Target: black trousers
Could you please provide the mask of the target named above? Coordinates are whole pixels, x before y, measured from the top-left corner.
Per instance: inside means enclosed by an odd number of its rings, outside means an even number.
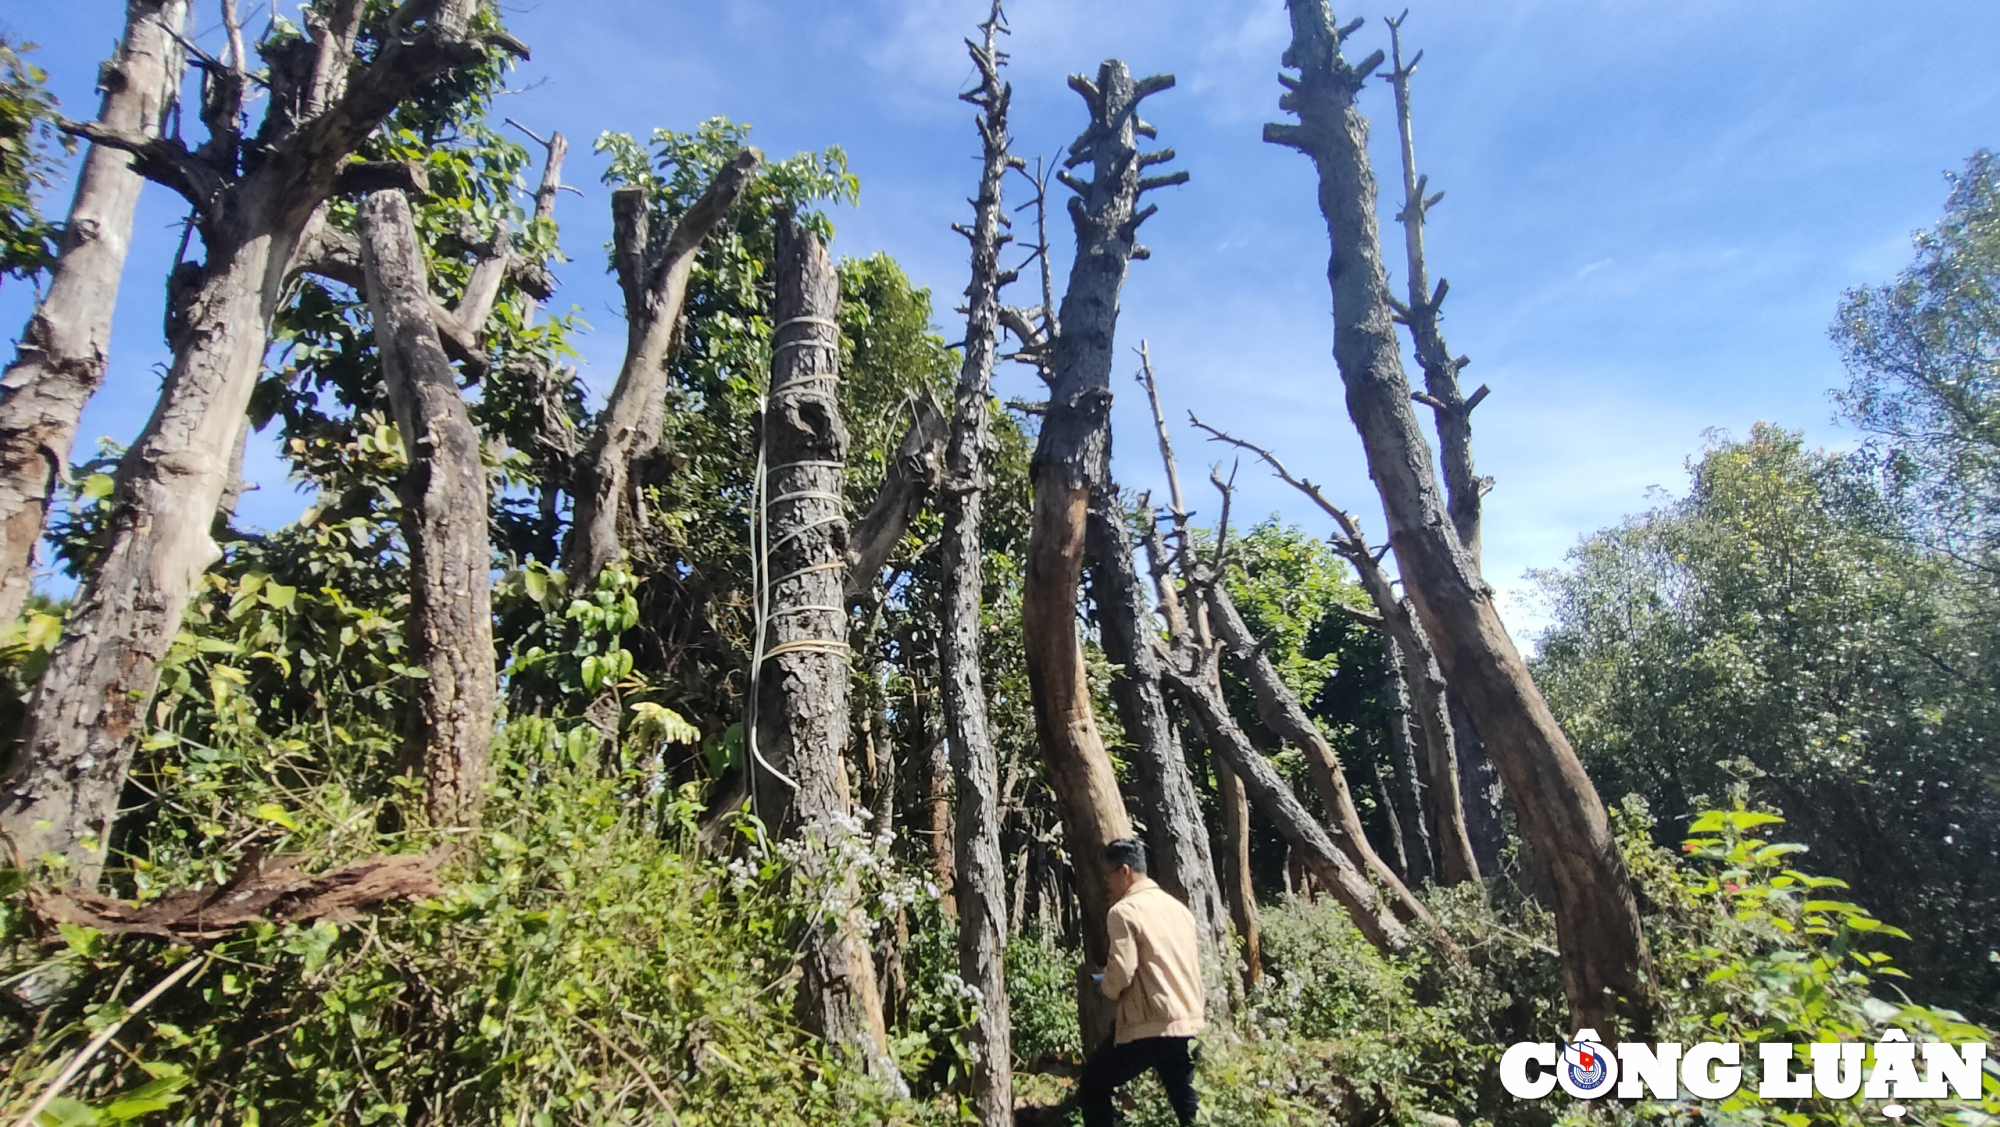
[[[1158,1076],[1181,1125],[1194,1124],[1198,1101],[1193,1085],[1194,1057],[1191,1037],[1158,1037],[1134,1040],[1120,1045],[1108,1040],[1087,1062],[1080,1083],[1080,1100],[1084,1127],[1111,1127],[1113,1120],[1112,1098],[1114,1090],[1150,1069]]]

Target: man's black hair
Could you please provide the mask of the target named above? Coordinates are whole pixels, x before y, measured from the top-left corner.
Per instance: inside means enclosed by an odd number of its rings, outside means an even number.
[[[1145,846],[1138,838],[1126,837],[1109,842],[1105,848],[1104,857],[1108,867],[1114,870],[1121,866],[1129,866],[1135,874],[1143,875],[1147,873]]]

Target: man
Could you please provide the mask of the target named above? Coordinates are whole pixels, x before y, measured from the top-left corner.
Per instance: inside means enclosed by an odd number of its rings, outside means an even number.
[[[1194,1063],[1193,1040],[1204,1028],[1204,993],[1194,916],[1185,906],[1148,877],[1144,845],[1134,837],[1109,842],[1103,858],[1114,903],[1108,915],[1109,955],[1100,979],[1103,994],[1117,1003],[1114,1036],[1090,1058],[1079,1085],[1084,1127],[1112,1127],[1112,1092],[1150,1068],[1158,1076],[1181,1125],[1194,1124],[1197,1104],[1192,1082]]]

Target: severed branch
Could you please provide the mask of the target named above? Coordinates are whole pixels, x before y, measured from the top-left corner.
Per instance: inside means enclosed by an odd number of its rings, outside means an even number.
[[[399,190],[407,192],[426,193],[430,190],[427,173],[420,165],[409,161],[383,161],[351,159],[341,165],[336,175],[333,190],[335,195],[362,195],[381,190]]]
[[[543,146],[546,152],[541,178],[535,191],[533,216],[536,223],[553,222],[556,199],[559,192],[568,186],[561,183],[561,172],[568,149],[568,140],[561,131],[553,132],[546,140],[511,117],[504,121]],[[522,323],[527,326],[533,325],[539,302],[551,298],[554,288],[554,279],[545,264],[533,263],[517,256],[516,265],[510,276],[525,293],[522,312]],[[524,276],[526,266],[533,266],[538,277],[530,278]]]
[[[1002,305],[998,311],[999,323],[1021,341],[1021,347],[1011,358],[1034,366],[1044,383],[1053,383],[1053,351],[1059,328],[1055,304],[1047,225],[1047,191],[1052,167],[1042,158],[1037,156],[1034,172],[1028,172],[1024,159],[1010,157],[1008,167],[1023,177],[1034,188],[1030,199],[1014,209],[1016,213],[1031,208],[1035,210],[1035,241],[1027,258],[1008,275],[1011,279],[1031,262],[1038,266],[1042,301],[1040,306],[1030,309]]]

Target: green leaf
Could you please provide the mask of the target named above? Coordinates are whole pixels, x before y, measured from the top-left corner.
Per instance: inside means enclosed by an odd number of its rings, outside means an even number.
[[[111,475],[103,473],[95,473],[85,479],[79,491],[79,498],[85,501],[95,501],[108,496],[113,492],[115,481]]]
[[[259,805],[253,812],[253,816],[265,821],[270,822],[291,830],[297,830],[299,826],[290,813],[278,804],[269,802]]]
[[[37,1117],[37,1123],[42,1127],[91,1127],[102,1122],[102,1118],[96,1110],[73,1098],[59,1096],[52,1100]]]
[[[86,957],[94,956],[102,946],[102,934],[97,929],[86,926],[67,923],[58,923],[59,933],[69,948],[77,954]]]

